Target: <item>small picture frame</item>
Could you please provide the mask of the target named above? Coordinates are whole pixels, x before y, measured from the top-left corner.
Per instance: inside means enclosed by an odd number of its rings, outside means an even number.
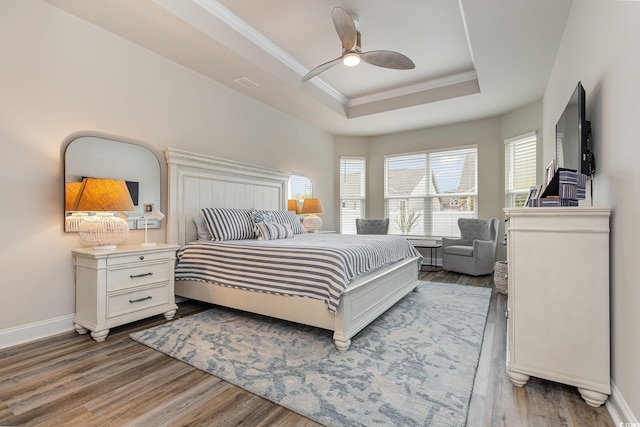
[[[537,186],[532,186],[530,189],[526,199],[523,206],[526,207],[527,207],[530,200],[533,200],[537,198],[538,188]]]
[[[545,175],[545,180],[544,187],[548,186],[552,179],[555,174],[555,159],[552,159],[551,161],[546,168]]]

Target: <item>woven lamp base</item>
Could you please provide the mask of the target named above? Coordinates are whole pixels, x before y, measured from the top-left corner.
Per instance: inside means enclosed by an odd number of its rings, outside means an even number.
[[[127,237],[129,233],[129,228],[127,222],[122,218],[115,216],[112,213],[100,212],[93,216],[84,217],[79,226],[79,236],[85,242],[92,245],[94,249],[115,249],[117,244]]]
[[[317,233],[320,228],[321,230],[322,224],[323,226],[323,221],[319,216],[315,215],[312,214],[304,218],[303,223],[303,225],[307,232],[313,233]]]

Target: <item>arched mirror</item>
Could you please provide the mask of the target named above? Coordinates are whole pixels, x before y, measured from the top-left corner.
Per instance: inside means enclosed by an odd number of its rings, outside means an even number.
[[[68,210],[72,204],[74,187],[85,178],[104,178],[117,179],[125,181],[135,207],[135,211],[120,213],[126,217],[130,229],[143,228],[143,217],[145,210],[160,209],[160,165],[158,159],[154,153],[145,147],[139,145],[92,136],[86,136],[75,139],[66,147],[65,155],[65,231],[70,232],[76,231],[67,219],[73,212]],[[159,223],[147,224],[149,228],[159,228]]]

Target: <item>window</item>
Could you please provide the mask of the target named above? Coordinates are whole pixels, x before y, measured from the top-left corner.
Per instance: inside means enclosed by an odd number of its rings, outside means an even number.
[[[296,175],[291,175],[289,179],[288,192],[289,192],[288,197],[290,199],[301,200],[312,197],[312,185],[311,181],[308,177],[304,176]]]
[[[505,140],[505,193],[506,195],[505,206],[510,207],[519,207],[523,206],[530,188],[536,185],[536,160],[537,138],[535,132]]]
[[[389,234],[398,234],[439,237],[444,236],[459,237],[458,218],[477,218],[477,146],[446,150],[387,156],[385,160],[385,214],[390,220]]]
[[[343,234],[356,234],[355,219],[365,217],[365,198],[366,162],[365,158],[347,157],[340,157],[340,232]]]

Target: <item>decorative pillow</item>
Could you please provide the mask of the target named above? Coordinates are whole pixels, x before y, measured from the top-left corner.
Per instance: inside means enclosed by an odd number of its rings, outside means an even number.
[[[251,216],[253,223],[253,229],[255,236],[259,238],[260,234],[257,225],[259,223],[266,223],[271,224],[275,223],[275,219],[271,211],[263,210],[259,210],[253,209],[251,212]]]
[[[258,222],[256,225],[258,237],[258,240],[271,240],[293,238],[294,234],[291,228],[288,224],[278,224],[274,223]]]
[[[301,224],[294,211],[271,211],[275,219],[275,223],[282,224],[288,224],[291,228],[294,234],[304,234],[305,232]]]
[[[198,216],[193,218],[193,220],[195,224],[197,232],[198,240],[212,240],[212,236],[206,225],[204,219],[200,216]]]
[[[251,209],[223,208],[203,208],[201,211],[205,222],[214,240],[224,241],[227,240],[235,240],[252,239],[256,237],[253,230],[253,222],[251,218]]]

